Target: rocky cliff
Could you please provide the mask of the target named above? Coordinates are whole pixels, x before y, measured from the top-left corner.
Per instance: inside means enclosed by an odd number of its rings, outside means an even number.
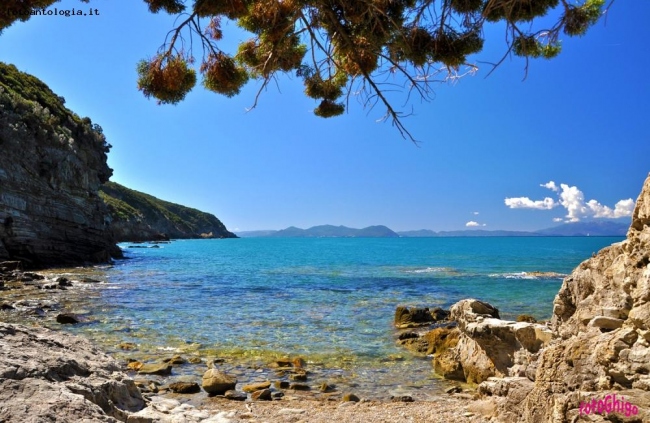
[[[17,70],[14,66],[0,63],[0,260],[20,260],[28,267],[57,266],[108,261],[112,255],[120,255],[108,231],[107,209],[98,194],[99,185],[108,181],[112,172],[106,162],[109,146],[99,126],[95,125],[87,118],[83,119],[64,107],[64,99],[56,95],[41,81]]]
[[[175,238],[236,238],[236,235],[228,231],[223,223],[213,215],[195,209],[164,201],[147,194],[132,190],[113,182],[109,182],[100,187],[100,195],[107,205],[110,211],[112,221],[111,226],[115,239],[119,242],[126,241],[142,241]]]
[[[501,419],[505,421],[540,422],[561,422],[582,419],[587,421],[650,422],[650,175],[646,180],[637,202],[626,240],[606,248],[582,263],[567,277],[555,299],[551,327],[553,338],[549,344],[523,366],[523,374],[509,374],[515,378],[488,380],[479,387],[484,393],[497,397]]]
[[[408,316],[439,327],[428,332],[401,333],[397,342],[417,353],[433,355],[433,368],[443,377],[477,385],[483,402],[475,408],[491,421],[536,423],[593,422],[650,422],[650,177],[649,175],[638,198],[626,240],[605,248],[578,266],[564,281],[554,301],[551,322],[540,324],[523,317],[516,322],[500,320],[498,310],[486,303],[473,299],[465,299],[453,305],[448,316],[436,317],[429,309],[409,311]],[[398,328],[403,328],[404,307],[397,307],[395,323]],[[408,327],[415,327],[407,318]]]

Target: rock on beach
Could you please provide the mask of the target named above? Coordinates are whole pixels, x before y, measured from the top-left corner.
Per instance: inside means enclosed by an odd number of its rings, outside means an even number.
[[[85,339],[43,328],[0,323],[0,421],[13,422],[79,422],[83,421],[102,422],[126,421],[128,415],[143,408],[145,403],[134,382],[119,371],[120,367],[117,361],[103,353]]]

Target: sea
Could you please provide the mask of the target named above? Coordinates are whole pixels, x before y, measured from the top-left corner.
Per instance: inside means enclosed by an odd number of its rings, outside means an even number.
[[[395,343],[400,332],[392,324],[397,305],[447,308],[463,298],[476,298],[498,307],[502,318],[514,320],[519,314],[529,314],[542,321],[551,317],[553,300],[564,279],[579,263],[606,246],[624,239],[620,237],[442,237],[438,238],[263,238],[176,240],[169,243],[120,243],[126,257],[111,266],[56,271],[74,280],[84,280],[82,294],[63,305],[67,310],[83,317],[83,323],[65,329],[87,337],[118,358],[151,361],[175,354],[207,360],[217,358],[243,382],[277,378],[268,364],[282,357],[305,359],[312,383],[326,382],[368,398],[384,399],[408,394],[415,399],[430,399],[450,385],[434,374],[430,357],[416,357]],[[206,368],[174,369],[175,377],[197,378]]]

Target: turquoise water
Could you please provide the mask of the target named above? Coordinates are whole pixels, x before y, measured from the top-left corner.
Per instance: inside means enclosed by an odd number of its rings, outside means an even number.
[[[140,351],[179,351],[192,354],[264,361],[279,356],[300,356],[324,368],[336,368],[377,379],[376,371],[385,373],[386,361],[399,354],[408,364],[395,364],[394,374],[385,376],[400,386],[399,376],[407,365],[423,374],[409,378],[431,379],[430,362],[415,364],[406,351],[395,346],[396,331],[391,327],[395,308],[399,304],[448,307],[460,299],[474,297],[496,305],[504,318],[513,318],[522,313],[531,314],[539,319],[548,319],[552,312],[552,302],[565,274],[600,249],[623,238],[586,237],[582,238],[509,238],[289,239],[255,238],[212,240],[179,240],[153,248],[131,248],[133,244],[122,244],[128,260],[119,261],[112,267],[99,271],[99,277],[106,281],[87,298],[85,305],[93,323],[72,329],[100,340],[110,349],[120,342],[132,342],[140,345]],[[544,272],[539,276],[532,276],[526,272]]]

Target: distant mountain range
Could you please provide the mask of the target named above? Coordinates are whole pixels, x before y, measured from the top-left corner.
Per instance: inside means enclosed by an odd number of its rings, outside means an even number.
[[[272,237],[311,238],[334,237],[345,237],[350,238],[367,237],[376,238],[399,237],[400,235],[385,226],[371,226],[360,229],[351,228],[343,226],[325,225],[320,225],[305,229],[298,228],[292,226],[282,230],[274,231],[270,230],[262,231],[257,231],[237,232],[238,236],[243,237]]]
[[[629,226],[628,222],[623,223],[610,220],[595,220],[589,221],[562,224],[554,227],[531,232],[527,231],[484,230],[433,231],[426,229],[396,232],[383,225],[371,226],[361,229],[350,228],[345,226],[321,225],[305,229],[294,227],[278,230],[245,231],[235,233],[241,237],[268,237],[301,238],[346,237],[372,237],[376,238],[397,237],[514,237],[567,236],[625,236]]]

